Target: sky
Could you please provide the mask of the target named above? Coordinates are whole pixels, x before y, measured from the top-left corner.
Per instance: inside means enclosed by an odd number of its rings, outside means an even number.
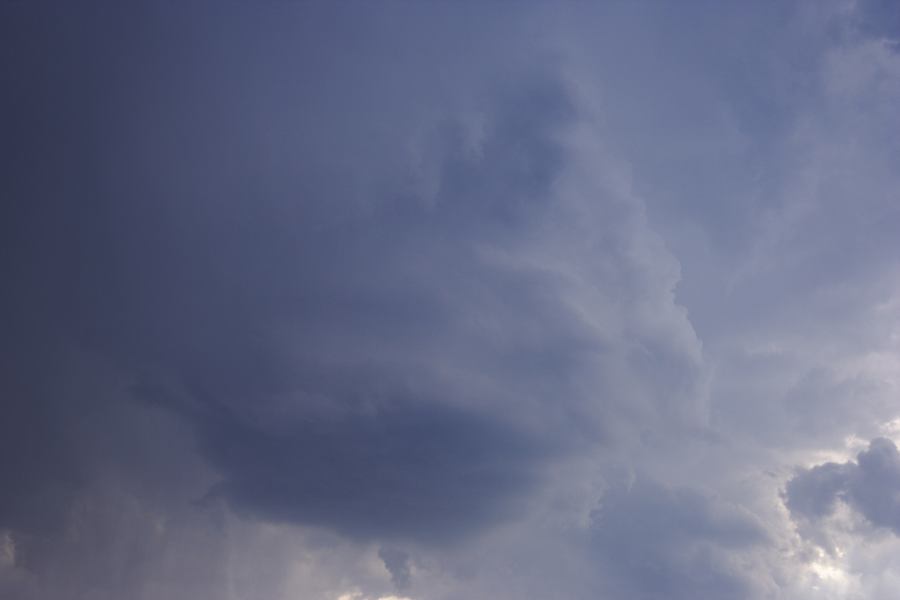
[[[514,2],[11,2],[0,5],[0,279],[0,597],[12,600],[762,600],[886,600],[895,598],[900,576],[900,5],[889,0]]]

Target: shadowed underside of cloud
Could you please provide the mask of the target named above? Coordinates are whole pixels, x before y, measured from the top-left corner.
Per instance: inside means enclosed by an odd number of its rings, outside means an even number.
[[[268,431],[226,414],[210,416],[197,423],[202,446],[211,463],[221,470],[224,479],[211,493],[224,495],[239,511],[274,520],[320,525],[356,537],[388,539],[417,538],[436,542],[459,537],[516,512],[515,496],[534,481],[537,456],[543,453],[534,441],[491,418],[433,404],[400,403],[328,420],[310,419],[280,431]]]
[[[894,442],[885,438],[878,438],[871,441],[868,448],[857,455],[857,460],[840,463],[831,462],[801,471],[787,483],[785,494],[786,504],[796,518],[817,519],[829,516],[835,511],[838,502],[844,502],[876,526],[887,528],[900,536],[900,454]]]

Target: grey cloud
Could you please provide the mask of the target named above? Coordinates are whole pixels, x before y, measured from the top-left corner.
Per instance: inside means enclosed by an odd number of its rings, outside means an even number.
[[[809,517],[820,518],[832,513],[839,498],[845,491],[847,481],[853,466],[848,464],[827,463],[802,472],[790,480],[787,485],[787,504],[792,513]]]
[[[381,558],[386,568],[390,573],[393,582],[398,591],[402,591],[408,588],[411,582],[411,574],[410,557],[408,553],[398,548],[392,547],[381,547],[378,552],[379,557]]]
[[[618,485],[605,494],[598,509],[592,515],[592,543],[601,567],[613,583],[612,593],[640,599],[687,598],[707,597],[724,598],[761,597],[765,586],[750,569],[737,567],[753,561],[741,561],[741,553],[751,552],[766,543],[768,535],[758,520],[745,510],[700,492],[686,488],[673,488],[640,479],[629,485]]]
[[[874,525],[890,529],[900,535],[900,454],[892,440],[878,437],[870,442],[868,449],[859,453],[856,460],[843,463],[828,463],[801,471],[787,483],[785,495],[787,506],[796,517],[816,519],[828,516],[833,513],[838,502],[844,502],[858,512]]]
[[[874,350],[891,357],[880,306],[894,288],[871,280],[893,264],[896,125],[893,49],[859,37],[887,34],[884,3],[858,2],[849,18],[841,3],[794,6],[646,2],[619,6],[367,3],[284,3],[55,9],[6,2],[0,35],[15,51],[2,63],[4,135],[0,184],[0,270],[3,274],[0,386],[0,591],[28,598],[338,598],[355,590],[374,598],[394,592],[420,600],[468,597],[789,598],[771,574],[797,543],[765,471],[782,469],[786,453],[876,431],[894,412],[884,385],[853,370]],[[822,519],[844,501],[875,524],[896,529],[897,450],[879,440],[858,461],[801,471],[788,485],[786,500],[795,518]],[[611,487],[588,518],[613,464],[657,478]]]
[[[4,483],[0,492],[0,523],[26,531],[53,529],[61,526],[65,509],[84,478],[76,458],[72,453],[72,435],[58,411],[55,397],[61,390],[35,383],[41,377],[30,364],[22,365],[17,359],[4,363],[2,378],[4,394],[4,415],[0,422],[0,453],[4,458],[0,463],[0,477]],[[46,365],[48,356],[39,354],[36,358]],[[14,350],[19,355],[30,350],[20,346]],[[11,348],[8,356],[15,356]]]
[[[860,0],[853,15],[858,27],[867,34],[888,39],[895,37],[900,31],[900,7],[889,0]]]
[[[529,463],[545,451],[540,440],[529,441],[490,415],[476,416],[498,401],[457,379],[443,382],[444,390],[435,390],[437,368],[472,369],[469,360],[480,355],[481,377],[531,367],[528,377],[544,380],[565,376],[565,357],[581,352],[581,340],[564,309],[548,298],[546,283],[490,267],[475,256],[472,245],[484,237],[500,237],[536,203],[549,203],[547,174],[532,181],[532,160],[553,172],[560,168],[542,154],[562,151],[540,128],[545,126],[544,99],[532,105],[528,89],[520,97],[530,125],[506,126],[502,112],[477,161],[458,164],[455,146],[449,149],[435,207],[422,206],[419,199],[387,199],[374,213],[316,229],[316,211],[306,223],[307,206],[300,205],[289,230],[269,216],[246,231],[207,231],[201,247],[193,237],[169,233],[164,243],[156,230],[125,258],[137,263],[127,270],[141,275],[126,306],[133,310],[118,331],[128,336],[105,339],[136,360],[160,360],[185,386],[180,409],[196,426],[203,450],[226,479],[220,489],[242,509],[271,517],[332,526],[348,534],[441,537],[483,524],[498,502],[531,479]],[[504,328],[535,320],[479,347],[471,344],[482,336],[459,321],[480,314]],[[173,254],[147,296],[148,271],[161,260],[156,248],[165,244]],[[293,414],[272,428],[254,422],[272,419],[287,403]],[[563,97],[557,84],[547,83],[550,97]],[[453,408],[462,402],[479,404],[485,409]],[[548,332],[543,340],[526,333],[529,329]],[[210,246],[223,248],[223,256],[208,255]],[[210,263],[195,264],[196,248]],[[494,200],[516,199],[503,208]],[[510,147],[516,162],[505,163]],[[231,248],[252,250],[235,256]]]
[[[72,102],[85,109],[111,94],[143,116],[139,119],[90,111],[70,124],[67,115],[50,115],[61,144],[22,132],[23,152],[40,156],[73,181],[45,183],[39,171],[25,168],[5,181],[10,196],[22,200],[3,207],[15,255],[4,254],[12,273],[20,275],[4,311],[13,323],[8,351],[22,358],[3,371],[10,400],[3,435],[5,493],[0,499],[1,523],[20,529],[62,515],[92,468],[73,429],[71,414],[94,404],[55,380],[39,383],[42,372],[59,372],[51,347],[67,344],[83,347],[145,382],[135,388],[140,398],[152,397],[194,425],[202,449],[227,478],[221,489],[244,510],[285,518],[323,519],[322,524],[365,535],[398,526],[397,534],[466,531],[496,511],[497,502],[532,479],[529,465],[545,444],[514,432],[494,416],[452,404],[457,390],[436,391],[418,382],[415,401],[384,398],[405,387],[403,380],[434,380],[423,361],[455,353],[454,325],[481,302],[492,306],[484,317],[544,320],[541,329],[566,315],[548,302],[545,285],[477,263],[472,244],[509,233],[549,199],[548,189],[560,169],[563,152],[552,136],[573,114],[560,84],[540,74],[522,87],[517,80],[489,109],[488,132],[477,159],[466,156],[451,117],[443,129],[426,121],[438,148],[428,160],[439,165],[436,205],[407,193],[403,161],[383,160],[389,153],[406,157],[405,145],[421,122],[403,125],[387,99],[374,100],[372,109],[396,124],[362,155],[374,180],[351,169],[334,174],[320,164],[320,146],[307,143],[305,134],[318,135],[311,122],[303,124],[295,139],[274,141],[295,144],[296,160],[284,165],[257,155],[260,127],[275,130],[280,114],[264,114],[265,90],[250,90],[219,71],[220,61],[233,57],[228,36],[202,39],[197,50],[189,27],[156,15],[132,28],[124,59],[138,75],[113,62],[103,66],[123,75],[116,90],[89,68],[110,41],[105,33],[78,47],[70,61],[85,72],[70,74],[35,57],[39,71],[30,77],[73,85],[77,74],[89,76]],[[562,354],[547,370],[561,369],[571,334],[566,331],[544,342],[508,343],[498,368],[515,372],[521,364],[539,365],[555,346]],[[201,62],[204,49],[217,57],[190,73],[152,40],[154,27],[171,33],[173,49]],[[274,432],[254,422],[278,411],[287,396],[300,414],[295,430]],[[250,72],[266,56],[250,54],[233,64],[264,87],[274,83]],[[334,121],[339,146],[354,145],[359,131],[346,132]],[[371,185],[365,205],[357,206],[342,195]],[[265,44],[265,52],[296,43],[292,32]],[[75,18],[66,32],[79,39],[92,24]],[[373,465],[393,470],[398,489],[379,479]],[[395,503],[397,494],[418,492],[412,511]],[[347,83],[374,85],[354,64]],[[319,431],[322,406],[341,415]],[[287,94],[302,104],[310,101],[307,89],[290,88]],[[187,81],[202,71],[208,79],[205,90]],[[484,394],[465,390],[467,404],[485,401]],[[219,22],[227,30],[240,29],[235,15]],[[107,131],[104,139],[88,145],[90,131]],[[274,495],[286,481],[293,493],[277,500]],[[268,467],[257,473],[249,460],[262,459]],[[29,117],[44,110],[14,105]],[[177,382],[175,395],[156,380]],[[324,477],[312,486],[297,477]],[[341,486],[355,478],[358,489],[342,490]],[[485,294],[473,302],[467,289]],[[122,124],[106,128],[101,117]]]
[[[176,411],[197,431],[199,450],[224,477],[217,490],[244,514],[330,527],[352,536],[416,537],[433,541],[476,530],[503,516],[500,508],[533,485],[546,457],[577,443],[598,443],[632,412],[649,421],[699,419],[703,409],[679,404],[699,375],[691,329],[671,301],[670,259],[646,233],[638,201],[615,189],[575,187],[568,195],[556,188],[572,176],[570,132],[581,125],[576,99],[560,78],[537,69],[485,87],[475,113],[481,124],[475,140],[466,139],[464,117],[450,111],[422,127],[426,148],[418,158],[430,168],[413,175],[431,194],[417,193],[404,170],[380,162],[381,155],[401,151],[409,132],[380,140],[372,158],[378,183],[363,206],[343,202],[344,180],[363,185],[351,171],[326,176],[341,181],[335,188],[301,162],[299,184],[290,166],[272,165],[248,153],[255,133],[241,125],[225,128],[224,117],[240,113],[237,99],[219,99],[218,111],[192,122],[186,115],[195,98],[166,98],[147,121],[176,120],[180,144],[164,130],[107,142],[97,198],[72,214],[74,245],[83,256],[74,262],[66,306],[75,339],[128,373],[143,373],[138,392]],[[611,307],[606,330],[586,327],[585,319],[560,293],[594,297]],[[623,395],[606,377],[642,380],[639,401]],[[671,317],[646,328],[644,316],[661,311]],[[566,268],[590,269],[597,260],[596,281]],[[578,218],[578,235],[560,236]],[[620,336],[633,336],[636,346],[620,345]]]
[[[598,443],[631,411],[655,419],[673,386],[648,378],[636,407],[604,376],[634,378],[661,367],[679,390],[689,388],[698,367],[671,331],[642,327],[640,310],[670,309],[671,276],[656,280],[654,258],[666,254],[645,241],[639,202],[612,188],[557,190],[571,174],[574,151],[566,136],[582,125],[576,97],[558,74],[539,63],[506,70],[495,83],[481,78],[466,108],[434,100],[433,116],[398,115],[396,102],[413,107],[421,98],[395,97],[355,63],[358,51],[339,50],[332,60],[349,62],[321,89],[269,89],[277,83],[254,69],[279,48],[305,49],[289,32],[263,37],[271,18],[245,29],[234,14],[219,25],[261,45],[238,58],[227,35],[195,39],[188,25],[156,15],[130,32],[126,65],[105,65],[122,76],[117,88],[94,72],[78,101],[85,107],[110,94],[140,116],[88,112],[58,145],[29,137],[33,150],[77,173],[77,187],[43,181],[38,171],[25,170],[7,182],[16,197],[40,196],[38,204],[10,208],[19,264],[30,264],[9,312],[42,324],[19,335],[49,346],[66,343],[101,357],[130,380],[134,396],[170,409],[194,430],[200,452],[224,478],[217,491],[243,513],[334,528],[352,536],[412,536],[435,540],[484,528],[534,484],[546,458],[579,443]],[[80,454],[84,439],[66,440],[53,429],[72,422],[64,407],[84,409],[88,402],[51,394],[39,401],[31,388],[24,390],[19,421],[33,419],[32,435],[44,453],[13,464],[17,493],[3,503],[6,525],[17,526],[41,492],[28,487],[67,485],[74,493],[85,481],[65,483],[94,460]],[[364,126],[383,118],[389,125],[364,144],[327,109],[330,86],[365,85],[375,93]],[[605,331],[589,326],[562,293],[591,295],[610,306]],[[110,41],[102,34],[76,51],[72,60],[85,70]],[[310,103],[332,125],[330,143],[303,109]],[[329,146],[351,148],[366,169],[342,164]],[[239,84],[221,69],[226,60],[258,87]],[[593,258],[601,265],[597,283],[576,270]],[[620,326],[632,330],[640,347],[622,350]],[[152,39],[155,29],[170,32],[172,48],[165,51]],[[83,132],[105,131],[104,139],[79,150]],[[64,514],[68,496],[51,490],[55,513]],[[409,76],[430,82],[431,73],[418,64]],[[52,64],[41,65],[49,78],[65,78]],[[77,37],[90,25],[77,20],[69,25]],[[674,326],[689,331],[683,316],[673,311]],[[288,138],[277,125],[300,122]],[[577,219],[578,235],[559,236]],[[184,53],[188,62],[174,61],[169,52]],[[273,160],[267,150],[292,160]]]
[[[229,415],[209,415],[199,423],[201,443],[212,464],[221,470],[225,480],[213,490],[231,501],[238,510],[280,521],[285,520],[329,527],[352,536],[438,540],[458,537],[498,519],[508,518],[515,509],[515,495],[533,483],[536,457],[543,452],[535,442],[490,419],[427,403],[399,403],[332,419],[310,419],[283,430],[267,430]]]

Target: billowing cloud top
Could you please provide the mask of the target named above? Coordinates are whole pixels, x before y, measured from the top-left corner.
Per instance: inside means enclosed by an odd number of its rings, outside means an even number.
[[[3,6],[0,33],[10,51],[3,61],[2,294],[0,460],[0,596],[18,599],[177,599],[441,600],[455,598],[889,598],[900,571],[900,464],[898,228],[900,224],[900,62],[897,11],[890,2],[560,4],[303,4],[165,6]]]

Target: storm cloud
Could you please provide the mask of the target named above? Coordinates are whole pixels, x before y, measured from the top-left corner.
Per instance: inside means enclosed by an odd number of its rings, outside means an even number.
[[[895,580],[900,469],[898,238],[900,60],[894,9],[882,2],[668,3],[627,4],[237,3],[51,6],[13,1],[0,8],[3,141],[0,145],[0,318],[0,595],[18,600],[267,598],[448,600],[454,598],[887,598]]]

